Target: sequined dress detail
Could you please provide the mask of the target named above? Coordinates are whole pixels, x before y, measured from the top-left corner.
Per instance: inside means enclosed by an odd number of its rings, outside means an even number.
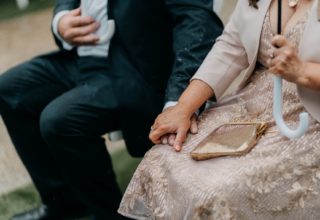
[[[258,54],[258,65],[247,86],[235,95],[226,97],[217,107],[209,109],[200,116],[199,133],[195,135],[190,135],[181,153],[176,153],[171,147],[164,145],[157,145],[148,152],[137,169],[126,191],[119,209],[120,213],[136,219],[166,219],[170,220],[191,219],[210,219],[217,220],[224,219],[259,220],[276,219],[301,220],[305,219],[312,220],[320,220],[320,126],[318,122],[311,118],[308,133],[302,138],[295,140],[289,140],[278,133],[272,114],[273,80],[272,75],[267,69],[269,56],[268,51],[271,47],[272,32],[269,13],[267,13],[263,26]],[[199,162],[192,160],[189,154],[200,141],[214,129],[225,123],[237,120],[259,120],[268,122],[269,126],[267,132],[249,154],[239,157],[225,157]],[[299,113],[305,110],[298,97],[295,84],[284,81],[283,86],[283,118],[289,126],[297,127],[299,120]],[[284,35],[298,48],[308,17],[308,12]]]

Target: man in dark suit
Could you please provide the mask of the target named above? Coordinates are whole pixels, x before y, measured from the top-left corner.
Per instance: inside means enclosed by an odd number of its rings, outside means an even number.
[[[155,118],[162,110],[163,104],[177,101],[180,95],[212,46],[216,38],[222,32],[222,23],[214,13],[212,0],[108,0],[108,19],[114,20],[115,32],[108,44],[108,55],[94,59],[80,55],[79,49],[98,44],[98,37],[93,34],[101,25],[88,16],[80,16],[80,0],[58,0],[55,8],[53,29],[56,42],[60,50],[46,55],[42,55],[9,70],[0,77],[0,112],[19,155],[27,169],[45,205],[14,217],[21,220],[50,219],[69,219],[91,214],[97,219],[114,219],[121,218],[116,212],[121,199],[121,193],[116,182],[109,154],[106,150],[102,134],[121,128],[129,152],[132,156],[141,157],[151,146],[148,136],[150,126]]]

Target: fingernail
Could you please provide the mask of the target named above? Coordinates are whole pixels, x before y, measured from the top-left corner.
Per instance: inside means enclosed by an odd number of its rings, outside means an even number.
[[[195,128],[193,128],[192,131],[193,134],[195,134],[199,131]]]

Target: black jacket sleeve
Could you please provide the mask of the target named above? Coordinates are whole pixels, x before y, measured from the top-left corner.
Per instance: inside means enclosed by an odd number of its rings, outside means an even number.
[[[56,3],[53,14],[53,17],[58,13],[65,10],[72,10],[78,8],[80,5],[80,0],[57,0]],[[62,48],[62,44],[60,40],[53,34],[55,41],[57,45],[61,50]]]
[[[223,25],[221,21],[213,11],[213,0],[166,0],[166,5],[170,16],[171,22],[173,25],[173,46],[174,60],[172,72],[167,85],[165,101],[177,101],[182,93],[188,85],[191,78],[201,64],[207,54],[212,47],[217,37],[222,33]]]

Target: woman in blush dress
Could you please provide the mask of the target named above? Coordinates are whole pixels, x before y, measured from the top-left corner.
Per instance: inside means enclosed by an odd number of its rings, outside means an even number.
[[[320,219],[320,71],[320,0],[282,0],[283,13],[282,20],[282,35],[277,35],[278,0],[239,0],[235,10],[225,30],[191,81],[189,86],[182,95],[177,105],[166,110],[158,116],[150,133],[150,138],[157,145],[148,152],[137,169],[123,197],[119,212],[124,215],[137,219],[263,219]],[[191,159],[190,153],[209,133],[227,122],[238,121],[267,121],[268,129],[250,153],[239,157],[222,157],[199,162]],[[275,124],[272,112],[273,100],[273,74],[279,75],[285,79],[283,83],[283,117],[290,127],[298,127],[300,113],[307,110],[310,114],[308,131],[303,137],[291,140],[281,135]],[[190,119],[194,114],[208,99],[213,97],[217,100],[217,104],[200,115],[197,128]],[[222,96],[237,76],[241,76],[239,85],[233,94]]]

